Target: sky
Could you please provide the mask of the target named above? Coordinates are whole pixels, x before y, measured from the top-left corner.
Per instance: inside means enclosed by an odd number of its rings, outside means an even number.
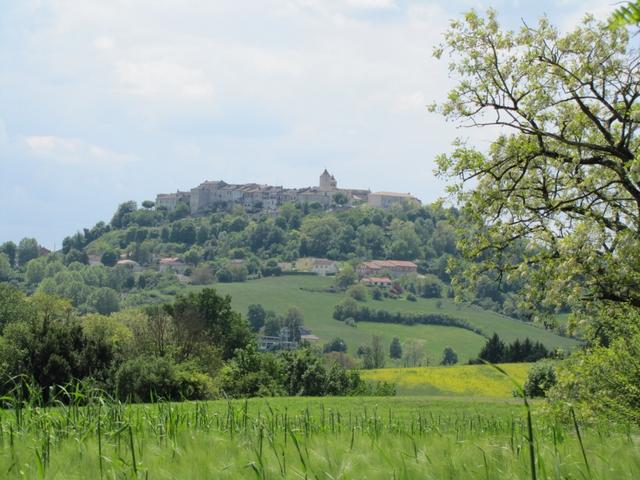
[[[463,130],[426,109],[426,105],[443,100],[456,79],[449,78],[446,60],[437,61],[431,54],[451,20],[472,8],[481,12],[494,7],[502,24],[512,29],[546,14],[563,30],[576,25],[587,11],[603,18],[617,5],[615,1],[575,0],[503,1],[321,0],[0,0],[0,242],[34,236],[47,248],[59,247],[64,237],[102,220],[109,221],[119,202],[153,200],[156,194],[190,189],[205,180],[224,180],[231,183],[255,182],[290,187],[315,186],[324,167],[336,176],[338,186],[412,193],[427,203],[444,196],[445,182],[433,175],[435,156],[448,151],[455,137],[466,138],[485,149],[495,132]]]

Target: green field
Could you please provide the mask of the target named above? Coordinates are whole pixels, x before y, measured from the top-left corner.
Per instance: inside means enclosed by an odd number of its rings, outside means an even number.
[[[371,381],[383,381],[395,383],[398,395],[446,395],[482,397],[509,398],[513,396],[514,385],[510,379],[489,365],[457,365],[450,366],[407,368],[389,368],[373,370],[364,370],[360,373],[363,379]],[[531,364],[523,363],[503,364],[500,366],[516,381],[520,384],[524,383]]]
[[[533,423],[533,463],[530,456],[524,407],[513,399],[489,402],[467,399],[436,399],[427,397],[341,398],[303,398],[297,397],[172,404],[124,405],[95,398],[88,406],[32,407],[0,409],[0,477],[8,479],[287,479],[532,479],[532,468],[540,479],[634,479],[640,475],[639,441],[635,431],[608,424],[581,427],[582,451],[573,426],[543,419],[534,406]]]
[[[486,340],[481,336],[461,328],[426,325],[402,325],[360,322],[356,329],[332,318],[334,307],[345,297],[341,294],[318,291],[331,286],[333,278],[314,276],[281,276],[248,281],[243,283],[218,283],[213,286],[220,292],[231,295],[234,308],[245,314],[249,305],[255,303],[282,314],[291,306],[298,306],[304,312],[304,323],[323,343],[335,337],[342,337],[352,354],[360,344],[370,342],[372,335],[381,335],[387,345],[395,335],[404,343],[413,340],[423,343],[429,363],[436,363],[440,360],[443,348],[450,345],[458,354],[461,363],[476,357]],[[367,300],[368,307],[394,311],[431,313],[441,313],[465,319],[489,335],[496,331],[505,341],[528,338],[542,342],[549,349],[560,347],[567,350],[578,344],[575,340],[559,336],[532,325],[499,314],[474,307],[458,304],[448,299],[442,299],[441,309],[436,306],[437,300],[420,298],[415,303],[402,299]]]

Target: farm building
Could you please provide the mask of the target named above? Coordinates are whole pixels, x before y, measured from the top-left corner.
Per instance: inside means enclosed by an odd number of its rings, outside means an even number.
[[[366,277],[362,279],[362,283],[368,286],[391,287],[392,283],[391,279],[387,277]]]
[[[371,261],[362,262],[357,268],[357,272],[360,277],[381,276],[380,274],[384,272],[393,277],[398,277],[405,274],[417,273],[417,266],[414,262],[401,260],[373,260]]]
[[[318,275],[323,276],[336,274],[338,271],[338,267],[336,261],[325,259],[315,258],[312,263],[311,270]]]

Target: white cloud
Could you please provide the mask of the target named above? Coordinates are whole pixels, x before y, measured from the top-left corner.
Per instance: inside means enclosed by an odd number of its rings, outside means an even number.
[[[116,65],[117,79],[126,93],[151,99],[176,99],[192,101],[205,100],[212,98],[214,90],[211,82],[202,70],[188,67],[176,63],[160,61],[152,61],[148,62],[120,62]]]
[[[428,102],[424,93],[419,91],[397,95],[391,107],[392,111],[402,112],[405,111],[419,111],[426,112],[426,109]]]
[[[365,9],[383,9],[392,8],[396,6],[395,1],[393,0],[345,0],[346,6]]]
[[[392,9],[397,7],[395,0],[293,0],[293,3],[299,7],[327,12],[331,11],[336,12],[341,11],[345,12],[361,10],[379,10]]]
[[[53,136],[26,136],[24,141],[29,151],[37,157],[55,161],[62,164],[73,165],[119,166],[133,162],[138,160],[136,156],[131,154],[118,153],[102,147],[71,138],[64,138]]]
[[[325,165],[333,171],[342,185],[411,191],[428,202],[442,193],[442,183],[431,175],[433,156],[448,149],[453,136],[467,135],[484,148],[494,133],[486,130],[456,130],[455,125],[425,111],[425,105],[444,98],[455,79],[449,78],[446,60],[437,61],[430,55],[450,20],[474,5],[481,10],[492,4],[517,27],[521,17],[533,20],[548,9],[549,2],[524,2],[515,10],[513,0],[244,0],[215,0],[135,0],[29,0],[9,9],[0,50],[4,68],[0,77],[0,109],[12,136],[8,140],[0,122],[0,142],[11,155],[0,155],[0,162],[22,164],[39,157],[38,168],[13,175],[31,181],[38,172],[64,172],[75,184],[90,176],[104,182],[105,165],[130,165],[113,173],[125,190],[116,199],[112,181],[98,199],[107,211],[129,195],[152,196],[155,191],[190,187],[206,178],[223,178],[229,181],[260,181],[293,186],[310,184]],[[550,18],[560,24],[568,14],[553,17],[559,10],[582,17],[582,12],[602,5],[602,0],[562,0],[576,7],[551,7]],[[109,144],[139,156],[108,149]],[[84,186],[93,194],[100,185]],[[52,135],[33,136],[33,132],[44,132]],[[93,164],[100,174],[91,176]]]
[[[112,50],[115,46],[115,42],[113,38],[106,36],[103,36],[96,38],[93,43],[94,47],[99,50]]]

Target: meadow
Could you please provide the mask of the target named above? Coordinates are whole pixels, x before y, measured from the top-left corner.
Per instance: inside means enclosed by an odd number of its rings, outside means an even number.
[[[233,307],[244,315],[249,305],[254,303],[261,304],[266,308],[282,314],[291,306],[299,307],[304,315],[304,323],[324,343],[336,337],[342,338],[347,344],[349,353],[353,354],[359,345],[370,342],[372,335],[380,335],[387,346],[396,335],[404,345],[412,340],[423,344],[426,357],[425,363],[434,364],[440,360],[443,350],[447,345],[454,349],[463,363],[476,356],[486,341],[481,335],[460,328],[429,325],[402,325],[361,322],[354,328],[332,318],[335,305],[341,302],[345,295],[324,291],[334,283],[331,277],[300,275],[271,277],[239,283],[216,283],[213,287],[221,293],[231,295]],[[403,299],[384,299],[379,301],[369,298],[366,304],[372,308],[410,313],[440,313],[464,319],[487,334],[498,333],[502,339],[508,342],[528,337],[534,341],[539,341],[551,350],[557,347],[568,350],[578,345],[575,340],[557,335],[536,326],[470,305],[459,304],[450,299],[429,299],[419,298],[414,302]]]
[[[9,479],[121,479],[130,478],[153,479],[365,479],[458,479],[527,478],[550,479],[586,478],[593,479],[631,479],[640,476],[639,436],[634,429],[603,424],[589,426],[548,421],[539,416],[534,404],[532,430],[528,428],[525,411],[516,399],[487,401],[469,398],[447,399],[426,397],[344,398],[279,398],[193,403],[129,405],[71,394],[72,401],[84,403],[45,408],[16,404],[0,411],[0,476]]]

